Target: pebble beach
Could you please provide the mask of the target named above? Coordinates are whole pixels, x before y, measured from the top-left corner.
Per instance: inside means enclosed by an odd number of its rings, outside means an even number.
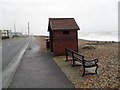
[[[78,45],[79,53],[84,56],[85,56],[86,59],[92,59],[97,58],[99,60],[98,65],[99,66],[98,70],[98,74],[92,75],[81,76],[83,69],[82,71],[82,67],[78,66],[74,67],[72,67],[72,62],[70,61],[65,62],[65,56],[55,56],[53,59],[56,63],[58,65],[68,78],[73,84],[75,87],[76,88],[113,88],[118,89],[119,87],[119,83],[120,79],[119,72],[120,72],[119,68],[118,47],[120,43],[108,41],[92,41],[79,39],[78,41]],[[46,36],[38,36],[34,37],[40,42],[40,47],[42,50],[46,50],[46,45],[45,40]]]

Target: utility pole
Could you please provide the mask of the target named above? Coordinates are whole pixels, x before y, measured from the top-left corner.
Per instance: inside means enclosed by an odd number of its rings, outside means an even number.
[[[23,36],[23,27],[21,25],[21,32]]]
[[[30,33],[29,28],[29,21],[28,24],[28,37]]]
[[[14,31],[16,34],[16,29],[15,20],[14,23]]]

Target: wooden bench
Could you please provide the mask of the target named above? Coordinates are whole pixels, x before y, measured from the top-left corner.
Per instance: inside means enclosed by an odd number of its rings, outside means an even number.
[[[75,51],[68,48],[65,48],[66,56],[66,61],[68,61],[68,56],[72,56],[72,66],[78,66],[80,65],[76,65],[75,62],[77,61],[82,64],[79,66],[83,66],[83,72],[82,76],[92,74],[97,74],[98,65],[97,62],[98,64],[98,59],[96,59],[86,60],[83,55],[81,55]],[[87,71],[84,69],[88,68],[92,68],[90,67],[96,67],[95,70],[95,72],[93,73],[88,73],[84,72]]]

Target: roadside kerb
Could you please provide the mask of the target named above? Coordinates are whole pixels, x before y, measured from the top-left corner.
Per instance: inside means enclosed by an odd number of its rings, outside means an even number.
[[[27,44],[22,48],[24,49],[21,49],[19,53],[15,56],[9,65],[5,68],[0,76],[1,77],[3,78],[0,78],[1,81],[2,79],[2,88],[8,88],[16,71],[21,61],[23,55],[27,48],[29,44],[30,40],[29,40]]]
[[[39,41],[37,40],[36,40],[39,45],[41,45]]]

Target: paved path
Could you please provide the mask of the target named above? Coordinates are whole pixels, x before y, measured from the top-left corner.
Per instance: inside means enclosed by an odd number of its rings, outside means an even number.
[[[10,86],[10,88],[72,88],[74,87],[64,74],[53,60],[52,61],[53,55],[51,55],[51,53],[47,51],[43,51],[39,49],[39,43],[38,45],[37,41],[33,40],[30,43],[29,48],[30,46],[31,50],[27,50],[25,53],[25,54],[22,59],[22,61],[16,73]]]

